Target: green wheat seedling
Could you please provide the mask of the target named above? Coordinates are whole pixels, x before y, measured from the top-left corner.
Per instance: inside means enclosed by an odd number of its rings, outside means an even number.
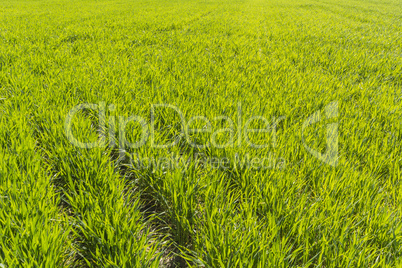
[[[0,7],[0,267],[323,267],[402,267],[402,129],[402,49],[401,45],[402,7],[399,1],[360,0],[304,1],[280,0],[199,1],[181,0],[120,1],[4,0]]]

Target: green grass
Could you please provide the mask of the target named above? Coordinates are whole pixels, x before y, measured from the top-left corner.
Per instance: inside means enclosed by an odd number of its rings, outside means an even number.
[[[216,1],[114,0],[88,1],[36,0],[3,0],[0,7],[0,267],[336,267],[402,267],[402,36],[402,3],[398,0],[334,0],[328,1],[260,0]],[[327,142],[334,141],[326,130],[337,125],[337,156],[334,162],[321,161],[306,149],[328,154]],[[254,144],[268,144],[263,148],[256,148],[246,141],[245,128],[264,128],[263,120],[246,121],[254,116],[266,117],[270,132],[249,132],[246,137]],[[73,108],[87,102],[94,106],[79,110],[71,120],[71,132],[65,131],[66,119]],[[94,148],[81,148],[71,142],[72,135],[82,142],[94,142]],[[262,158],[272,159],[270,168],[260,168]],[[318,122],[306,127],[307,118],[317,118],[317,111],[321,114]],[[161,148],[152,145],[173,143],[173,147]],[[144,142],[133,146],[144,137]]]

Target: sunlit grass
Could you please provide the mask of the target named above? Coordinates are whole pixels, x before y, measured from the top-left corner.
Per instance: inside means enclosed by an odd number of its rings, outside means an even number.
[[[399,1],[308,1],[277,0],[215,1],[127,1],[63,1],[59,0],[23,1],[5,1],[0,4],[0,264],[9,267],[360,267],[397,267],[401,265],[402,239],[401,197],[402,115],[402,50],[401,45],[402,7]],[[323,154],[327,151],[327,126],[337,123],[338,137],[337,165],[331,165],[314,157],[305,147]],[[266,118],[271,130],[265,133],[244,133],[248,120],[254,116]],[[87,102],[94,107],[80,110],[71,120],[71,132],[65,132],[66,120],[71,109]],[[71,143],[71,134],[82,142],[93,142],[96,148],[80,148]],[[321,121],[303,129],[307,118],[320,111]],[[326,119],[326,107],[335,102],[338,112]],[[247,162],[266,158],[269,168]],[[141,146],[129,148],[144,137],[144,129],[150,132]],[[255,120],[247,127],[262,128],[265,122]],[[263,148],[254,148],[247,140],[255,144],[268,144]],[[169,148],[155,148],[155,144],[172,144]],[[228,161],[216,168],[216,159]],[[189,129],[207,130],[200,133]]]

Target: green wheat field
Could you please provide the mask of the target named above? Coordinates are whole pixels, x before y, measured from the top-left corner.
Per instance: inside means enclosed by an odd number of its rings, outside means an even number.
[[[402,267],[402,0],[12,0],[1,0],[0,9],[0,267],[261,267]]]

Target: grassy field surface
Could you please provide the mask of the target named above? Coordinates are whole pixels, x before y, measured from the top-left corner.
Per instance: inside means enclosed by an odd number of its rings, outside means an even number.
[[[402,267],[402,2],[398,0],[173,0],[98,0],[1,0],[0,9],[0,267],[348,267]]]

